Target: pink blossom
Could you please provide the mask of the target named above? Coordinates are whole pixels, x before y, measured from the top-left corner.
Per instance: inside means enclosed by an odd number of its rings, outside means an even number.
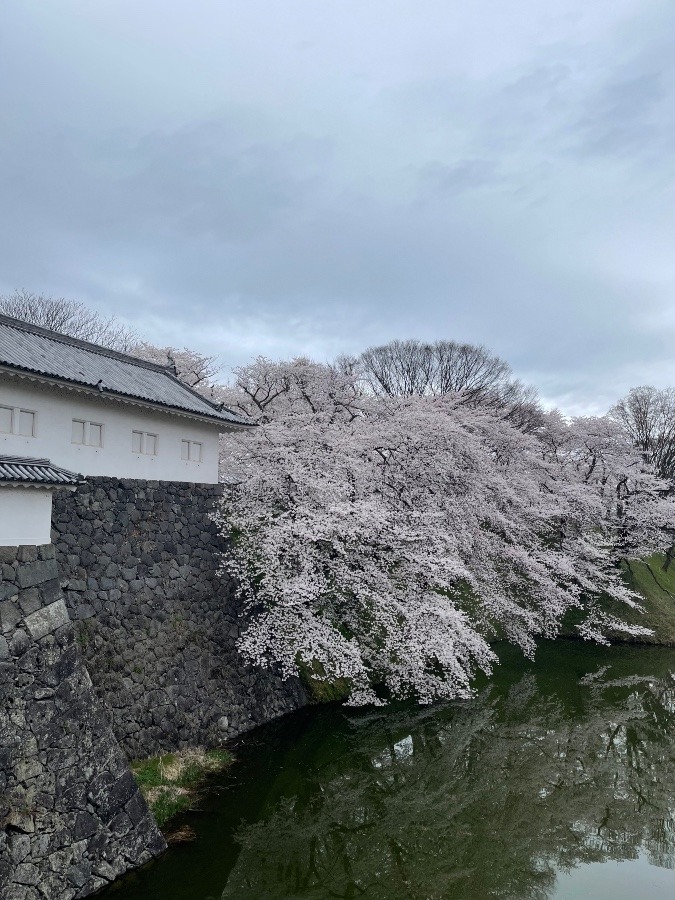
[[[458,396],[379,398],[364,394],[354,376],[305,360],[277,364],[261,359],[237,372],[237,385],[223,393],[223,399],[260,422],[258,429],[224,437],[222,460],[227,499],[218,520],[235,537],[223,566],[236,577],[252,621],[238,643],[244,656],[260,665],[278,664],[284,676],[297,674],[299,661],[322,666],[326,679],[349,678],[352,704],[378,702],[372,684],[384,684],[394,697],[415,696],[422,702],[469,695],[476,669],[489,672],[496,659],[489,642],[504,637],[532,655],[537,637],[556,637],[569,610],[577,609],[581,637],[605,642],[612,631],[636,635],[648,632],[606,612],[606,598],[634,608],[640,598],[625,586],[618,564],[622,558],[643,556],[663,547],[663,529],[673,518],[673,504],[620,427],[606,417],[566,421],[557,413],[548,414],[533,433],[518,429],[505,410],[469,406]]]

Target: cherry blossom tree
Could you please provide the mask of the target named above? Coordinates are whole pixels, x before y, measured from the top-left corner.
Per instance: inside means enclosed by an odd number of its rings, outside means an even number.
[[[159,347],[143,340],[135,345],[130,350],[131,354],[147,361],[167,366],[180,380],[193,389],[209,397],[213,395],[215,388],[214,379],[221,369],[216,356],[207,356],[187,348],[180,349],[169,346]]]
[[[630,438],[659,475],[668,482],[669,490],[673,492],[675,485],[675,390],[671,388],[660,389],[647,385],[632,388],[610,411],[609,415],[622,426]],[[675,528],[671,528],[671,539],[662,564],[662,569],[667,572],[675,558]]]
[[[460,395],[377,397],[360,390],[357,375],[303,359],[278,364],[262,359],[236,372],[236,382],[221,398],[261,424],[255,431],[223,438],[223,469],[228,491],[220,522],[234,537],[225,566],[236,576],[252,619],[239,644],[244,656],[262,665],[277,663],[286,677],[306,666],[330,680],[345,678],[351,685],[351,703],[379,702],[372,685],[384,685],[392,696],[415,696],[424,703],[440,697],[468,696],[475,669],[489,670],[495,659],[489,641],[504,637],[532,655],[537,636],[557,636],[566,613],[576,609],[580,636],[606,642],[608,632],[646,633],[607,611],[603,598],[635,608],[639,599],[623,582],[618,565],[621,557],[642,555],[662,546],[662,529],[673,507],[622,429],[608,419],[580,419],[568,424],[557,414],[546,415],[536,433],[525,432],[493,409],[467,406]]]

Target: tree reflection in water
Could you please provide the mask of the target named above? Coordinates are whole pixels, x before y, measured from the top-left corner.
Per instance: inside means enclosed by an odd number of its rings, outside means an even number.
[[[553,894],[557,873],[585,863],[632,859],[645,854],[654,866],[674,868],[675,754],[673,748],[675,717],[675,681],[669,666],[675,662],[672,651],[624,650],[604,655],[605,664],[585,673],[584,648],[543,646],[535,663],[514,677],[503,674],[482,688],[474,701],[431,708],[345,716],[346,739],[336,747],[335,736],[326,731],[309,754],[294,750],[303,772],[280,786],[256,823],[242,826],[237,836],[241,849],[221,900],[295,897],[320,898],[528,898],[543,900]]]

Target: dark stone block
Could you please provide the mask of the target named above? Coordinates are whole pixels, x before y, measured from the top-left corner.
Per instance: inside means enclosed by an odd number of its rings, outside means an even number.
[[[24,615],[29,615],[37,610],[43,605],[40,593],[36,587],[21,590],[18,600],[19,605]]]
[[[25,588],[34,586],[50,580],[58,578],[58,567],[55,559],[48,560],[35,560],[19,566],[17,570],[17,582],[21,588]]]
[[[83,620],[91,618],[95,615],[95,611],[94,607],[88,604],[80,604],[77,608],[75,616],[78,620]]]
[[[109,829],[113,835],[124,837],[129,834],[133,827],[133,825],[128,815],[124,812],[118,812],[108,824]]]
[[[109,772],[104,773],[92,782],[89,787],[88,796],[96,808],[101,820],[108,823],[129,800],[137,789],[133,776],[129,770],[115,781]]]
[[[18,548],[16,559],[20,562],[23,563],[34,561],[38,559],[38,549],[36,546],[28,545],[23,545]]]
[[[48,605],[61,598],[61,590],[59,578],[57,577],[45,582],[39,586],[39,590],[43,605]]]
[[[20,629],[15,631],[9,643],[10,653],[14,656],[20,656],[26,652],[30,648],[31,642],[27,633]]]
[[[71,579],[65,583],[65,587],[70,591],[83,592],[87,589],[85,579]]]
[[[84,860],[81,862],[70,866],[66,873],[66,877],[71,884],[78,888],[82,887],[87,883],[91,876],[92,869],[91,862]]]
[[[98,828],[98,823],[90,813],[84,811],[78,813],[75,822],[72,833],[74,842],[86,839],[94,835]]]
[[[142,795],[139,790],[137,790],[125,806],[125,810],[131,821],[134,826],[136,825],[149,814],[147,805]]]
[[[5,600],[8,598],[16,597],[19,592],[19,588],[15,583],[7,581],[2,581],[0,584],[0,602]]]

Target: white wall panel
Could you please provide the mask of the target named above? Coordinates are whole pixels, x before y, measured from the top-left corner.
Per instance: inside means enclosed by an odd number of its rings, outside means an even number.
[[[206,483],[218,483],[219,427],[176,415],[125,404],[97,395],[89,395],[15,378],[0,377],[0,406],[11,406],[37,412],[34,437],[0,432],[0,454],[47,458],[57,465],[84,475]],[[104,428],[102,448],[73,443],[73,419],[102,424]],[[132,448],[132,431],[157,435],[157,455],[134,452]],[[203,445],[201,462],[180,458],[183,440],[197,441]]]
[[[51,542],[51,525],[52,491],[48,489],[18,486],[1,486],[0,491],[0,546],[43,545]]]

